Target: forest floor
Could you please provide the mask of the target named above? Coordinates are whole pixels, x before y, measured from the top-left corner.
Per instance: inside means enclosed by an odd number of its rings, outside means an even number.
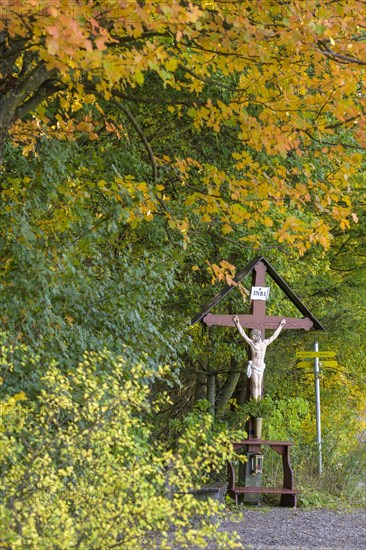
[[[252,509],[243,509],[241,514],[231,513],[221,524],[220,529],[229,532],[235,532],[239,534],[243,549],[254,550],[285,550],[308,550],[312,549],[323,550],[366,550],[366,509],[354,509],[350,511],[340,511],[324,509],[305,510],[276,507],[254,508]]]

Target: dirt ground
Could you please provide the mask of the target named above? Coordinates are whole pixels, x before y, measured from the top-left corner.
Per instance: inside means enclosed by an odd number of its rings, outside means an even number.
[[[358,509],[350,512],[319,509],[308,511],[297,509],[275,507],[277,508],[261,508],[245,509],[242,513],[242,518],[236,518],[234,513],[221,523],[221,528],[228,532],[238,532],[244,549],[259,550],[274,550],[278,549],[285,550],[308,550],[312,549],[323,550],[366,550],[366,509]]]

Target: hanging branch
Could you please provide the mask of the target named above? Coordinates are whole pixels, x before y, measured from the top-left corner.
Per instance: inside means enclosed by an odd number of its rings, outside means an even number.
[[[131,112],[122,103],[115,99],[112,99],[113,103],[124,113],[135,130],[142,142],[148,154],[152,169],[152,178],[154,186],[155,188],[158,183],[158,175],[157,166],[153,152],[151,147],[142,129],[137,121]],[[171,213],[163,199],[160,198],[156,192],[155,194],[156,199],[165,212],[171,216]]]
[[[158,181],[157,167],[152,149],[144,133],[139,124],[128,108],[123,105],[122,103],[115,99],[112,99],[113,103],[124,113],[135,130],[143,144],[148,154],[152,169],[152,176],[154,187]]]
[[[324,40],[318,40],[319,49],[316,50],[321,53],[327,57],[335,61],[346,64],[353,63],[365,66],[366,65],[366,61],[347,55],[337,53],[332,50]]]

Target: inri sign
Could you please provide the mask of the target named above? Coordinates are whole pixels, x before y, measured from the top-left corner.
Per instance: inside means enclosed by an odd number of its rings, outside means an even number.
[[[266,301],[269,297],[270,287],[252,287],[251,290],[251,299],[254,300],[262,300]]]

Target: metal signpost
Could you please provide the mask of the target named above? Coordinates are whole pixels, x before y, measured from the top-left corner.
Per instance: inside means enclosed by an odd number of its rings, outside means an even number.
[[[316,429],[318,452],[318,469],[319,479],[322,475],[322,450],[321,427],[321,418],[320,395],[319,367],[319,356],[317,355],[314,359],[314,370],[315,388],[316,410]],[[314,351],[317,352],[319,351],[318,343],[316,340],[314,343]]]
[[[317,341],[314,342],[314,352],[297,352],[296,356],[300,358],[314,358],[315,399],[316,403],[316,433],[318,452],[318,474],[320,479],[322,476],[322,449],[321,426],[321,416],[320,393],[319,365],[326,366],[337,366],[337,361],[323,361],[319,364],[319,358],[334,357],[336,356],[336,352],[330,351],[319,351],[319,346]],[[309,362],[301,361],[298,366],[304,367],[309,365]]]

